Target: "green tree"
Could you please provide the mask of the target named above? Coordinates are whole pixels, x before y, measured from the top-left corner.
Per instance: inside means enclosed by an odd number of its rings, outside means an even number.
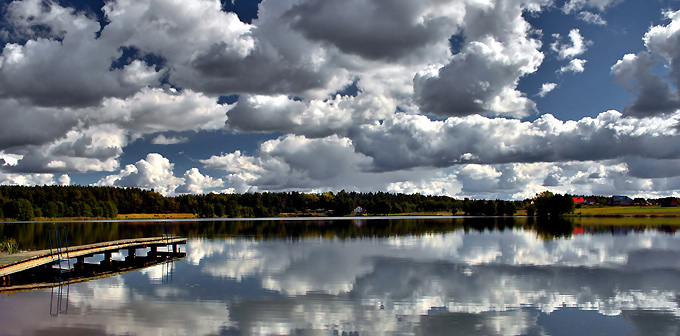
[[[355,206],[354,202],[350,200],[346,199],[342,199],[337,203],[335,208],[334,210],[334,214],[340,216],[348,215],[354,210]]]
[[[540,217],[556,217],[573,211],[574,207],[573,198],[569,195],[555,194],[549,191],[545,191],[537,194],[534,198],[534,204],[536,208],[536,214]]]
[[[20,221],[27,221],[31,220],[34,216],[34,211],[33,206],[29,200],[21,198],[23,199],[10,200],[12,201],[6,203],[3,210],[6,217],[16,219]]]
[[[374,213],[387,215],[387,214],[391,213],[392,207],[386,200],[380,200],[375,205],[374,209]]]
[[[535,216],[536,212],[536,210],[534,206],[530,204],[526,206],[525,209],[527,211],[527,215],[530,216]]]
[[[210,203],[206,202],[204,202],[200,207],[199,211],[198,216],[202,218],[210,218],[215,217],[215,212],[214,205]]]
[[[118,213],[118,209],[116,205],[113,201],[109,201],[104,203],[104,208],[105,216],[109,218],[113,218],[117,217]]]
[[[215,207],[215,216],[218,217],[224,217],[226,213],[226,207],[221,203],[216,203],[214,207]]]
[[[57,212],[59,212],[59,208],[57,204],[53,201],[49,201],[43,208],[43,214],[45,217],[52,218],[58,217],[61,215]]]
[[[505,205],[504,214],[508,216],[513,216],[516,212],[516,208],[514,202],[506,202]]]
[[[484,211],[484,215],[489,216],[497,215],[496,214],[497,203],[495,201],[491,200],[485,202],[483,213]]]

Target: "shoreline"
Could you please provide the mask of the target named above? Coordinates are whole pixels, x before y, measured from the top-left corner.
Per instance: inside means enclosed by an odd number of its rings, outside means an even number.
[[[398,213],[386,215],[374,215],[370,214],[341,216],[334,216],[325,214],[313,213],[302,214],[282,213],[272,217],[242,217],[230,218],[226,217],[200,218],[196,214],[186,213],[171,213],[149,214],[142,213],[132,214],[119,214],[116,218],[93,217],[62,217],[54,218],[40,217],[27,221],[6,220],[1,223],[57,222],[94,221],[138,221],[150,220],[154,221],[163,220],[254,220],[273,219],[277,220],[294,219],[298,220],[309,219],[322,219],[327,218],[350,219],[372,218],[379,217],[385,218],[436,217],[468,217],[461,211],[454,214],[450,212],[439,211],[437,212],[426,212]],[[649,206],[645,207],[635,206],[619,206],[613,207],[576,208],[573,213],[562,216],[570,219],[587,218],[609,218],[614,219],[618,218],[637,219],[665,218],[669,219],[680,218],[680,207],[669,207]],[[519,210],[513,217],[526,217],[526,210]]]

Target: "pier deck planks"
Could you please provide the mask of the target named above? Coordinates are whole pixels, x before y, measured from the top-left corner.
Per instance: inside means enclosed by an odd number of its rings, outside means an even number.
[[[71,246],[68,249],[69,257],[72,258],[94,254],[103,253],[107,251],[115,251],[127,248],[141,248],[153,245],[178,244],[182,244],[186,243],[186,238],[175,237],[171,238],[156,237],[146,238],[126,239],[85,245]],[[31,251],[12,254],[0,254],[0,277],[5,276],[55,261],[57,257],[50,254],[50,250],[42,250],[38,251]]]

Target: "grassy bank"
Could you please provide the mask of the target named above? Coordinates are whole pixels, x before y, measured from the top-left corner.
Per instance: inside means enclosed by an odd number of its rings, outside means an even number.
[[[184,213],[169,213],[165,214],[120,214],[114,219],[119,220],[128,220],[149,219],[190,219],[197,218],[196,214]]]
[[[608,207],[597,207],[579,208],[574,210],[574,216],[591,217],[680,217],[680,207],[671,207],[649,206],[639,207],[641,206],[612,206]]]
[[[132,220],[155,219],[188,219],[197,218],[196,214],[182,213],[170,213],[168,214],[118,214],[115,218],[93,217],[37,217],[32,219],[31,221],[77,221],[100,220]],[[4,219],[7,221],[16,221],[9,219],[11,220]]]

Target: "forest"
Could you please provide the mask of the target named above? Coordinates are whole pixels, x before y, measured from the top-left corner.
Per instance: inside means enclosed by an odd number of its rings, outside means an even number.
[[[133,188],[83,186],[13,186],[2,185],[0,189],[0,218],[25,221],[37,218],[114,218],[119,214],[159,214],[188,213],[203,218],[225,217],[234,218],[329,215],[336,216],[350,215],[358,206],[365,210],[362,214],[381,215],[400,213],[463,212],[470,215],[512,215],[518,210],[526,208],[523,201],[484,200],[460,200],[445,196],[430,196],[418,194],[369,193],[347,192],[343,190],[339,192],[309,193],[290,192],[230,194],[206,194],[200,195],[188,194],[170,197],[166,197],[152,190]]]

